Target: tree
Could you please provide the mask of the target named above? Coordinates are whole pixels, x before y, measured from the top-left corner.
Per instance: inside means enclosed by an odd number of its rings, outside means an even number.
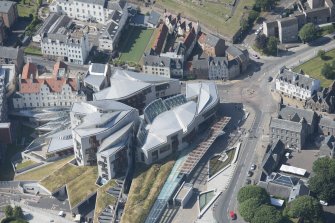
[[[319,50],[317,54],[317,56],[321,58],[323,60],[327,59],[326,58],[326,54],[325,56],[326,52],[323,50]]]
[[[267,37],[263,34],[259,35],[257,35],[255,39],[255,47],[263,51],[266,50],[267,46]]]
[[[13,216],[13,209],[11,205],[7,205],[5,208],[5,215],[7,218]]]
[[[267,11],[268,10],[273,6],[274,6],[275,2],[275,0],[256,0],[255,3],[255,8],[260,9],[263,11]]]
[[[245,201],[251,198],[257,198],[262,204],[269,203],[270,199],[270,198],[265,189],[256,185],[249,185],[240,189],[238,193],[237,199],[240,204]]]
[[[288,204],[285,211],[289,217],[294,218],[305,217],[303,218],[312,222],[318,222],[321,216],[323,211],[321,205],[320,205],[318,200],[310,196],[305,195],[307,196],[302,196],[297,198]]]
[[[299,34],[300,39],[304,42],[308,42],[314,40],[318,35],[318,31],[315,25],[311,23],[307,23],[300,29]]]
[[[255,212],[254,216],[251,222],[254,223],[278,223],[282,222],[283,218],[281,212],[277,211],[275,207],[267,205],[261,205],[257,210],[257,212]]]
[[[262,205],[262,201],[261,201],[257,198],[251,198],[241,203],[239,207],[239,211],[240,215],[244,218],[245,221],[250,222],[251,222],[253,218],[255,213],[256,213],[258,208]]]
[[[254,10],[252,10],[249,12],[248,21],[249,19],[249,24],[251,24],[258,18],[259,14],[259,12]]]
[[[277,54],[277,50],[278,40],[274,37],[272,36],[268,39],[267,44],[267,53],[271,55],[275,55]]]
[[[15,218],[22,219],[24,218],[24,215],[21,207],[17,206],[15,206],[13,210],[13,215]]]
[[[313,168],[314,176],[312,176],[309,180],[309,189],[315,193],[319,199],[323,200],[328,202],[335,199],[335,160],[331,159],[327,157],[323,157],[325,158],[320,158],[313,163]],[[323,74],[325,66],[322,69],[322,74]],[[327,67],[331,66],[328,63]],[[333,69],[332,71],[333,75],[334,75]]]
[[[325,63],[322,68],[321,71],[321,73],[325,78],[330,79],[334,79],[335,73],[332,66],[328,63]]]

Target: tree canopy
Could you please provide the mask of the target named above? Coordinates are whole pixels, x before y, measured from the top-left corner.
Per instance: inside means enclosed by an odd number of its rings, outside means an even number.
[[[252,223],[278,223],[282,222],[283,218],[281,212],[277,211],[275,207],[267,205],[261,205],[257,210],[257,212],[255,212],[254,216],[251,222]]]
[[[314,174],[309,180],[309,189],[315,193],[318,197],[319,199],[324,200],[328,202],[335,199],[335,160],[331,159],[327,157],[323,157],[325,158],[320,158],[313,163],[313,170]]]
[[[318,31],[315,25],[311,23],[307,23],[300,29],[299,34],[300,39],[304,42],[308,42],[314,40],[318,35]]]
[[[266,51],[267,43],[267,37],[263,34],[259,35],[257,35],[255,39],[255,47],[259,49],[264,51],[265,49]]]
[[[270,37],[269,38],[267,42],[267,50],[268,54],[272,55],[276,55],[277,53],[277,48],[278,42],[277,38],[276,38],[272,36]]]
[[[245,221],[250,222],[251,222],[253,218],[255,213],[256,213],[258,208],[262,205],[262,202],[257,198],[251,198],[241,203],[239,208],[239,212],[241,216],[242,216]]]
[[[288,204],[285,211],[289,217],[294,218],[305,217],[303,218],[312,222],[318,222],[321,216],[323,211],[321,206],[318,200],[310,196],[305,195],[307,196],[302,196],[297,198]]]
[[[255,3],[255,8],[261,9],[262,11],[266,11],[270,9],[273,5],[274,6],[276,1],[274,0],[256,0]]]
[[[4,210],[5,214],[6,217],[10,217],[13,216],[13,209],[11,205],[7,205]]]
[[[238,202],[241,203],[251,198],[255,198],[259,199],[260,202],[264,204],[265,203],[269,203],[270,199],[270,198],[265,189],[261,187],[254,185],[249,185],[240,189],[238,193],[237,198]]]

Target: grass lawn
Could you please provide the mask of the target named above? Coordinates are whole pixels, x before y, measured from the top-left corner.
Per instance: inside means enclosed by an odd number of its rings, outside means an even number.
[[[32,16],[38,9],[38,7],[36,3],[34,2],[38,0],[20,0],[17,6],[18,11],[18,15],[21,17],[30,17],[30,13]]]
[[[131,27],[129,31],[128,32],[124,32],[123,37],[121,40],[122,41],[119,51],[121,53],[120,60],[122,61],[133,62],[138,63],[140,60],[146,48],[154,30],[152,29],[146,29],[138,27]]]
[[[129,192],[128,197],[122,217],[121,222],[126,223],[139,223],[144,222],[150,210],[161,190],[175,162],[173,161],[169,161],[163,164],[155,164],[147,169],[143,167],[137,168],[137,172],[134,178]]]
[[[230,150],[226,153],[228,157],[224,162],[223,160],[223,162],[219,160],[220,156],[216,156],[216,157],[210,160],[209,165],[209,177],[210,177],[214,175],[222,169],[226,167],[226,166],[230,164],[235,154],[236,149],[231,149],[233,150]]]
[[[114,206],[116,204],[117,200],[115,197],[107,193],[107,190],[116,185],[116,183],[114,180],[110,180],[109,182],[98,189],[97,194],[95,210],[94,217],[94,222],[98,222],[98,217],[102,212],[107,205],[112,205]]]
[[[298,66],[293,69],[295,72],[299,72],[301,68],[304,72],[306,74],[313,78],[318,79],[320,80],[322,88],[323,87],[329,87],[333,81],[334,80],[327,79],[322,75],[321,74],[321,70],[324,64],[326,63],[330,63],[331,64],[334,60],[335,62],[335,50],[332,50],[326,53],[327,60],[321,60],[321,58],[320,57],[316,57]]]
[[[16,167],[16,171],[17,170],[23,169],[32,165],[36,164],[36,162],[31,160],[28,160],[21,163],[18,163]]]
[[[160,8],[165,8],[169,11],[175,13],[173,14],[181,13],[182,16],[189,18],[195,21],[199,20],[200,24],[229,38],[233,37],[234,34],[239,30],[240,24],[240,19],[242,18],[243,14],[248,12],[249,8],[254,4],[255,0],[247,0],[239,1],[239,3],[236,7],[235,11],[233,15],[231,15],[232,11],[229,6],[225,5],[224,3],[230,4],[232,0],[221,0],[219,4],[211,1],[203,1],[203,5],[196,4],[193,0],[186,0],[182,1],[178,0],[157,0],[156,3],[162,7]]]
[[[67,191],[69,199],[70,206],[73,208],[93,193],[97,191],[98,187],[96,184],[95,185],[98,175],[98,170],[97,166],[90,166],[86,171],[76,178],[67,184]]]
[[[42,56],[42,54],[41,49],[36,47],[30,46],[29,46],[25,48],[24,51],[25,54],[40,56]]]
[[[89,167],[81,166],[76,166],[72,164],[68,163],[62,167],[58,169],[54,172],[40,181],[40,184],[53,193],[55,191],[84,173],[89,169]]]
[[[71,160],[73,159],[73,155],[69,157],[56,161],[50,164],[45,165],[19,175],[15,176],[15,180],[34,180],[38,181],[41,180],[55,171],[59,169]]]
[[[13,179],[15,174],[13,168],[11,161],[11,158],[17,153],[21,151],[22,151],[22,147],[11,144],[12,145],[8,145],[2,164],[0,166],[0,180],[11,180]]]

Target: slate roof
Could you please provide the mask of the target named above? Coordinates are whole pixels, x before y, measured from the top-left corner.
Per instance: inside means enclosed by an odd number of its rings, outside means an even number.
[[[299,119],[303,118],[306,120],[309,125],[311,125],[315,117],[316,113],[313,111],[309,109],[301,109],[293,107],[287,106],[286,106],[279,111],[279,116],[283,119],[287,120],[291,120],[294,116],[296,114],[301,118]]]
[[[275,128],[287,130],[295,132],[301,132],[302,130],[302,124],[299,122],[295,122],[287,120],[275,118],[273,118],[270,123],[270,128]]]
[[[88,4],[92,4],[104,6],[105,4],[105,0],[76,0],[76,1]]]
[[[335,128],[335,121],[332,119],[328,117],[322,117],[320,120],[319,125],[322,126],[333,128]]]
[[[122,11],[123,9],[126,5],[126,1],[121,0],[119,1],[108,1],[107,6],[107,8],[113,10]],[[86,0],[89,1],[91,0]]]
[[[312,89],[313,83],[316,80],[305,75],[294,72],[289,70],[285,68],[285,69],[282,70],[277,77],[280,81],[283,81],[300,87],[308,90]]]
[[[20,49],[16,48],[8,47],[0,46],[0,58],[17,59],[18,55],[18,50]]]
[[[0,1],[0,13],[8,13],[11,7],[16,4],[15,2],[11,1]]]
[[[278,139],[277,141],[273,143],[268,153],[267,152],[262,163],[262,168],[267,172],[265,173],[270,173],[274,171],[278,166],[279,163],[281,159],[284,154],[285,150],[285,145],[282,141]]]
[[[163,57],[154,55],[145,55],[143,61],[144,65],[152,66],[169,67],[170,67],[171,63],[171,59],[167,57]]]
[[[92,63],[91,68],[91,72],[96,73],[105,73],[106,65],[104,64],[96,63]]]
[[[151,12],[148,19],[148,23],[150,23],[154,25],[155,26],[157,26],[158,23],[161,15],[157,12],[155,11],[151,11]]]
[[[288,17],[284,18],[278,19],[279,26],[280,24],[283,28],[283,26],[287,26],[298,25],[298,19],[295,17]]]
[[[220,40],[220,38],[214,35],[209,33],[209,34],[206,35],[206,44],[210,45],[211,46],[215,47]]]

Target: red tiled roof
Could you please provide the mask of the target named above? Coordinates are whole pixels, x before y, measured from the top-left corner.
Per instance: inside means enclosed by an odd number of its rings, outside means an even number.
[[[199,41],[200,44],[205,44],[206,40],[206,34],[205,33],[201,33],[198,41]]]
[[[31,74],[33,74],[33,78],[36,78],[37,70],[37,68],[35,64],[33,63],[28,63],[24,65],[22,72],[22,77],[20,78],[25,79],[29,79]]]
[[[77,90],[77,82],[75,78],[64,78],[57,79],[57,73],[59,68],[66,68],[66,64],[62,62],[57,62],[54,66],[53,76],[51,78],[47,78],[43,77],[42,78],[38,77],[35,75],[33,79],[29,79],[29,70],[30,68],[33,72],[37,65],[33,64],[26,64],[22,73],[22,78],[20,88],[20,93],[38,93],[43,85],[47,85],[50,89],[51,92],[58,92],[58,93],[62,91],[62,87],[66,84],[69,84],[72,89],[73,90]]]

